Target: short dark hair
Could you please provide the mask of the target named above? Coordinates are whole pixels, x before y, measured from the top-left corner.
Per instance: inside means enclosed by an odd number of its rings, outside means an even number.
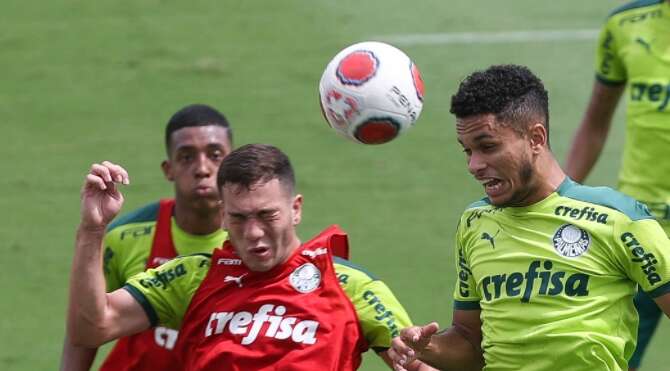
[[[232,129],[228,121],[224,115],[212,107],[204,104],[192,104],[184,107],[172,115],[166,126],[165,133],[165,141],[166,149],[169,154],[171,136],[174,132],[185,127],[208,126],[214,125],[226,128],[227,138],[231,144],[233,139],[232,134]]]
[[[526,66],[511,65],[494,65],[485,70],[472,73],[462,81],[456,94],[452,96],[450,112],[458,118],[481,114],[494,114],[498,121],[510,126],[520,133],[525,133],[532,121],[540,118],[548,133],[549,129],[549,117],[548,94],[541,80],[530,71]]]
[[[217,175],[217,186],[220,191],[226,183],[238,185],[249,189],[256,184],[269,181],[276,178],[292,195],[295,187],[295,177],[293,168],[287,155],[283,153],[280,149],[271,145],[263,144],[247,144],[234,150],[226,156],[222,162]]]

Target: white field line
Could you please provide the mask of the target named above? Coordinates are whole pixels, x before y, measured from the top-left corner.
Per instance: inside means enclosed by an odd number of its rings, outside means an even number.
[[[386,42],[400,46],[423,45],[454,44],[493,43],[517,43],[541,41],[563,41],[586,40],[593,40],[598,37],[600,30],[596,29],[583,29],[579,30],[554,30],[520,31],[480,32],[444,33],[410,34],[388,35],[383,35],[371,38],[373,40],[377,40]]]

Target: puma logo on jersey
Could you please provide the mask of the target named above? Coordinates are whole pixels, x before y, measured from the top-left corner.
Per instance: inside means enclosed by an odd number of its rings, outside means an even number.
[[[285,317],[286,307],[281,305],[265,304],[260,307],[256,313],[251,313],[246,311],[236,312],[212,312],[205,330],[205,337],[222,334],[226,331],[233,335],[245,335],[241,341],[242,346],[254,343],[263,330],[263,336],[280,340],[290,339],[294,342],[311,345],[316,343],[316,333],[319,326],[318,321],[307,320],[301,321],[295,317]]]
[[[322,247],[314,250],[308,250],[306,249],[302,251],[302,255],[303,255],[307,256],[311,258],[315,258],[316,256],[323,255],[327,253],[327,249]]]
[[[224,282],[227,283],[229,282],[233,282],[237,283],[238,287],[242,287],[242,279],[245,275],[246,277],[246,272],[245,274],[238,276],[232,276],[228,275],[224,277]]]
[[[495,238],[498,234],[500,232],[499,230],[494,234],[496,235],[491,236],[489,233],[485,232],[482,233],[481,238],[483,240],[488,240],[490,243],[493,249],[495,249]]]

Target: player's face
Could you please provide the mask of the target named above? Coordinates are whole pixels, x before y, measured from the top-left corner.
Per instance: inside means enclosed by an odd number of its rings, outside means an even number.
[[[163,162],[162,167],[167,179],[175,183],[176,198],[185,201],[196,209],[218,209],[219,195],[216,184],[216,177],[219,166],[224,157],[230,152],[232,146],[228,139],[227,129],[216,125],[206,126],[186,127],[173,132],[171,137],[168,160]]]
[[[253,271],[265,272],[271,269],[287,260],[291,254],[300,244],[295,229],[301,218],[302,195],[293,195],[282,185],[278,179],[273,179],[267,182],[254,185],[250,190],[235,184],[226,184],[222,189],[224,229],[228,231],[229,237],[238,254],[247,267]]]
[[[533,159],[529,141],[509,126],[502,125],[496,121],[495,116],[491,114],[472,115],[457,121],[457,136],[466,153],[469,172],[483,185],[485,192],[493,205],[500,206],[523,206],[532,194],[534,189],[533,182],[534,173]]]

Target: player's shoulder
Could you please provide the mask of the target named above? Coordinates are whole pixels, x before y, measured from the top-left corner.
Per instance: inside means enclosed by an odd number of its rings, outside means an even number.
[[[631,1],[616,8],[609,13],[608,19],[623,17],[655,10],[661,6],[665,0],[637,0],[635,1]]]
[[[333,259],[333,265],[337,276],[340,282],[344,284],[357,283],[363,283],[373,281],[377,281],[379,278],[361,266],[351,262],[349,260],[334,256]]]
[[[155,222],[157,219],[159,208],[159,202],[154,202],[141,207],[118,217],[108,226],[107,231],[108,233],[120,227],[142,223],[151,222]]]
[[[166,266],[176,266],[180,265],[197,269],[205,268],[203,269],[208,270],[211,264],[212,254],[210,253],[193,253],[195,254],[180,255],[163,264]]]
[[[478,220],[485,216],[488,217],[494,218],[497,216],[498,212],[502,210],[502,208],[498,206],[492,204],[489,199],[486,197],[471,203],[463,210],[458,224],[459,230],[461,226],[464,226],[470,228],[474,220]]]
[[[578,201],[589,203],[614,210],[624,215],[634,221],[653,218],[647,206],[631,197],[609,187],[601,186],[596,187],[583,185],[576,182],[567,177],[557,190],[558,195],[565,198]]]

